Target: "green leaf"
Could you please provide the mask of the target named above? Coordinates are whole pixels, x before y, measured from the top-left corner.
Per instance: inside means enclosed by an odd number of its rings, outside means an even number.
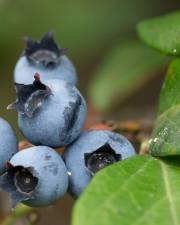
[[[157,119],[155,128],[153,132],[153,135],[150,147],[151,153],[152,155],[157,156],[179,155],[180,155],[180,105],[175,105],[177,106],[172,107],[161,115]]]
[[[175,105],[180,104],[180,59],[176,58],[178,59],[173,60],[168,69],[167,75],[162,88],[160,96],[159,114],[163,113],[165,111],[170,108],[170,107]]]
[[[165,58],[158,54],[141,43],[135,40],[128,41],[122,42],[113,48],[111,52],[107,55],[95,73],[94,78],[90,87],[89,92],[90,98],[93,103],[97,109],[101,111],[105,111],[121,102],[126,98],[133,93],[153,76],[156,75],[156,71],[164,65],[166,61]]]
[[[152,155],[157,156],[180,155],[180,140],[179,136],[180,132],[180,59],[175,59],[170,65],[168,70],[167,75],[162,88],[160,96],[159,116],[155,124],[155,129],[154,129],[150,146],[150,150]]]
[[[108,167],[99,172],[94,178],[75,205],[74,211],[72,219],[74,225],[116,225],[120,224],[127,225],[146,225],[144,224],[153,225],[157,224],[160,225],[180,225],[180,191],[179,193],[180,185],[179,177],[180,171],[179,163],[174,164],[171,160],[165,162],[149,156],[136,156],[123,161]]]
[[[163,16],[147,20],[139,23],[137,28],[138,30],[139,36],[150,46],[166,54],[171,55],[175,55],[180,56],[180,11],[176,11],[178,12],[173,13]]]

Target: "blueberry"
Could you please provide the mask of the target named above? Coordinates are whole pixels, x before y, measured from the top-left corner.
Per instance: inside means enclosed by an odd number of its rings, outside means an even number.
[[[61,157],[57,152],[50,148],[45,146],[37,146],[35,147],[31,147],[21,151],[14,155],[11,159],[7,164],[7,170],[0,178],[0,187],[4,190],[10,193],[12,201],[12,207],[15,207],[17,203],[21,202],[32,207],[36,207],[45,206],[51,205],[64,195],[67,190],[68,186],[68,176],[66,167]]]
[[[18,150],[17,140],[15,134],[13,130],[9,124],[8,122],[1,118],[0,119],[0,174],[1,174],[5,171],[5,167],[6,161],[7,161],[11,158],[13,154],[15,154]]]
[[[72,85],[76,85],[77,79],[76,70],[71,62],[65,54],[66,50],[59,47],[54,40],[53,36],[51,32],[49,32],[39,41],[34,41],[30,38],[26,38],[26,47],[23,54],[18,61],[15,67],[14,76],[14,80],[16,83],[31,84],[33,81],[33,75],[37,72],[42,74],[41,80],[48,79],[60,79],[64,80]]]
[[[123,160],[127,158],[136,154],[134,149],[130,142],[123,136],[119,134],[110,131],[100,130],[90,130],[88,131],[84,131],[77,140],[65,149],[63,157],[70,175],[69,178],[69,189],[70,193],[76,197],[80,195],[91,179],[97,172],[105,167],[114,163],[118,161]]]
[[[19,127],[22,132],[27,139],[33,144],[38,145],[45,145],[53,147],[61,147],[66,145],[70,143],[76,139],[79,135],[82,127],[83,127],[86,116],[86,104],[82,96],[78,90],[74,86],[68,85],[65,81],[59,80],[47,80],[42,83],[38,74],[35,74],[35,80],[32,85],[15,84],[16,89],[18,98],[15,103],[11,104],[8,108],[15,108],[18,112],[18,121]]]

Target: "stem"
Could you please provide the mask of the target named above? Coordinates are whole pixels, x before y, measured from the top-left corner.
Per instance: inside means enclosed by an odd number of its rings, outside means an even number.
[[[2,225],[14,225],[15,223],[18,219],[27,215],[34,210],[34,209],[25,205],[21,204],[17,206],[5,219],[1,224]]]

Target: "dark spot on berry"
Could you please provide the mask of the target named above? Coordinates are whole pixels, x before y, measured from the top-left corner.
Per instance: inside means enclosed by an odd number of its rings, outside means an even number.
[[[67,114],[64,114],[64,116],[67,115],[67,117],[65,119],[66,123],[67,121],[66,126],[66,130],[69,131],[75,124],[78,117],[79,112],[81,104],[82,104],[82,100],[80,95],[78,95],[77,98],[78,99],[74,102],[72,102],[70,103],[68,108],[66,108],[66,110]]]
[[[47,161],[51,159],[51,155],[47,155],[49,154],[45,155],[45,160]]]
[[[56,166],[53,170],[54,177],[55,176],[56,176],[58,172],[58,168]]]
[[[55,189],[55,191],[53,191],[57,194],[55,195],[58,195],[59,186],[60,185],[56,184]]]
[[[125,140],[124,138],[120,138],[119,135],[116,134],[116,135],[113,133],[109,133],[108,135],[110,139],[114,141],[114,142],[118,142],[119,143],[124,144]]]
[[[121,160],[121,156],[120,154],[116,154],[115,152],[107,142],[106,144],[101,147],[95,151],[91,153],[85,153],[84,156],[85,161],[85,165],[90,172],[92,176],[93,175],[103,168],[116,162]]]
[[[70,102],[68,107],[65,107],[63,114],[65,122],[64,124],[65,124],[63,128],[62,129],[63,132],[59,132],[61,133],[60,139],[66,141],[64,140],[70,139],[71,132],[70,132],[74,126],[77,120],[79,113],[82,102],[81,96],[78,93],[77,98],[75,102]]]
[[[47,166],[42,167],[44,168],[44,169],[49,171],[50,172],[55,176],[56,176],[58,172],[58,168],[57,165],[53,164],[51,164]]]

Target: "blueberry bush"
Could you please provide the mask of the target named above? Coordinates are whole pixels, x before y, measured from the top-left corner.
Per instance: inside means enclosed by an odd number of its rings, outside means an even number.
[[[42,125],[36,129],[38,135],[31,131],[39,123],[32,123],[34,111],[45,105],[43,113],[48,109],[44,118],[45,129],[55,121],[61,136],[63,140],[70,140],[73,136],[72,128],[75,123],[77,130],[73,131],[78,136],[83,125],[78,120],[80,109],[83,104],[83,122],[85,119],[86,109],[84,100],[78,98],[79,91],[64,82],[62,86],[55,80],[50,86],[46,79],[41,83],[40,77],[34,81],[38,82],[37,88],[30,82],[22,87],[16,83],[17,99],[13,106],[18,111],[20,118],[22,111],[25,115],[28,109],[32,110],[32,114],[26,114],[24,119],[30,122],[25,128],[35,139],[41,137],[43,141],[33,141],[26,135],[27,140],[32,142],[21,142],[19,146],[20,150],[29,147],[26,151],[31,155],[32,163],[28,166],[28,160],[21,151],[15,154],[6,166],[8,172],[0,176],[0,186],[3,187],[6,178],[6,185],[5,190],[15,196],[15,203],[16,208],[7,216],[3,219],[1,225],[15,225],[18,220],[23,218],[27,225],[38,225],[39,214],[34,206],[47,206],[57,200],[68,190],[76,199],[72,212],[71,225],[152,225],[156,224],[161,225],[180,225],[180,183],[179,179],[180,169],[180,143],[179,138],[180,132],[179,128],[180,124],[180,39],[180,11],[177,12],[143,21],[137,24],[137,33],[139,37],[129,37],[117,42],[102,59],[94,72],[93,78],[88,86],[87,101],[88,115],[84,130],[93,129],[101,131],[89,132],[82,132],[80,136],[72,139],[71,144],[51,144],[54,137],[54,125],[48,130],[52,138],[48,138],[49,134],[41,130]],[[160,93],[157,117],[153,124],[138,123],[131,121],[124,123],[120,122],[104,121],[97,122],[95,117],[107,118],[116,111],[118,105],[154,78],[158,73],[167,70]],[[38,145],[42,145],[44,140],[47,145],[53,147],[64,147],[56,150],[61,154],[64,161],[60,162],[67,168],[66,179],[68,175],[70,181],[66,181],[62,192],[56,199],[57,191],[63,187],[63,183],[54,191],[55,182],[48,184],[53,173],[58,176],[57,171],[53,169],[49,156],[45,154],[46,161],[38,158],[43,158],[44,155],[33,159],[32,147],[31,143]],[[41,185],[39,193],[30,193],[35,198],[28,200],[29,192],[24,194],[17,182],[23,183],[18,178],[19,174],[30,171],[25,170],[32,166],[41,172],[32,179],[39,179],[35,185],[45,179],[45,190]],[[44,177],[41,166],[44,162],[46,167],[50,162],[50,174]],[[101,35],[106,36],[106,27],[101,27],[103,33],[90,41],[101,41]],[[66,120],[59,124],[59,106],[62,110],[62,118]],[[19,160],[18,155],[23,162],[21,166],[26,166],[17,171]],[[46,91],[58,91],[58,98],[54,100],[54,94]],[[42,64],[46,63],[48,52],[42,58]],[[37,55],[33,54],[33,61],[37,62]],[[79,45],[86,46],[84,39]],[[48,97],[50,101],[50,107],[46,104]],[[57,112],[52,107],[55,101]],[[21,128],[24,127],[25,122],[21,122]],[[12,177],[12,186],[8,185]],[[60,103],[56,101],[62,96]],[[119,71],[124,75],[119,77]],[[20,198],[15,195],[20,192]],[[64,97],[67,90],[69,95]],[[69,104],[73,112],[69,111]],[[29,177],[25,173],[27,182]],[[71,183],[67,189],[67,182]],[[52,120],[52,111],[55,112]],[[25,90],[25,95],[20,92]],[[41,151],[43,146],[38,146]],[[67,100],[68,104],[62,103]],[[72,45],[76,46],[75,41]],[[23,70],[22,78],[25,72]],[[58,184],[57,179],[53,177]]]

